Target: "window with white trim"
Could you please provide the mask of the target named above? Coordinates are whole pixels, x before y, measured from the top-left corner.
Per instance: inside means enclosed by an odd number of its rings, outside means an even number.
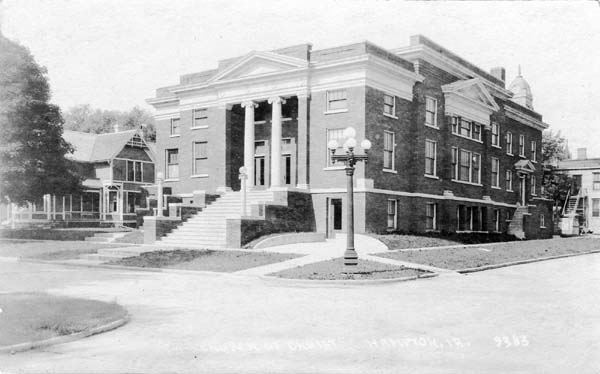
[[[531,195],[536,195],[536,177],[535,175],[531,175],[530,180],[531,188],[531,192],[530,190]]]
[[[166,149],[166,175],[166,179],[175,179],[179,177],[179,172],[178,153],[178,149]]]
[[[193,175],[198,175],[207,174],[208,167],[207,166],[207,141],[199,141],[193,143]]]
[[[531,143],[531,161],[533,162],[537,162],[537,144],[535,140],[532,140]]]
[[[525,157],[525,136],[523,135],[519,135],[519,156]]]
[[[509,191],[513,191],[513,175],[512,170],[507,170],[506,173],[506,190]]]
[[[180,135],[180,129],[179,125],[180,123],[180,119],[178,118],[172,118],[170,124],[170,134],[171,136],[175,136]]]
[[[347,93],[346,89],[339,89],[337,90],[330,90],[326,92],[327,100],[327,111],[341,111],[347,109]]]
[[[426,203],[426,230],[436,230],[437,228],[437,204],[433,203]]]
[[[437,142],[432,140],[426,139],[425,144],[425,175],[436,176],[437,170],[436,166],[437,150]]]
[[[426,104],[426,108],[425,124],[432,127],[438,127],[437,122],[437,100],[431,97],[427,96],[425,98]]]
[[[540,228],[545,228],[545,216],[542,214],[540,214]]]
[[[493,214],[493,225],[495,233],[500,231],[500,210],[498,209],[494,209]]]
[[[592,184],[593,190],[600,190],[600,173],[596,172],[594,173],[593,174],[593,186]]]
[[[396,229],[397,227],[397,201],[392,199],[388,199],[387,210],[387,228],[390,229]]]
[[[480,184],[481,158],[480,154],[454,147],[452,149],[453,180],[467,182],[476,184]]]
[[[343,136],[344,129],[343,128],[339,129],[326,129],[326,143],[327,161],[327,166],[334,166],[334,164],[331,156],[332,156],[331,149],[330,151],[327,147],[328,142],[332,140],[336,140],[338,144],[338,148],[336,149],[335,153],[342,154],[343,150],[344,134]]]
[[[452,130],[453,134],[478,141],[481,141],[481,137],[482,133],[481,129],[482,125],[474,121],[470,121],[464,118],[458,117],[452,117]]]
[[[198,127],[200,127],[206,125],[207,119],[207,109],[194,109],[193,112],[193,125],[192,123],[193,128]]]
[[[500,127],[498,123],[492,123],[491,126],[491,142],[493,146],[495,146],[499,147],[500,145]]]
[[[394,170],[395,164],[395,134],[392,132],[384,131],[384,135],[383,139],[384,143],[383,152],[383,168],[389,170]]]
[[[491,170],[492,182],[491,180],[492,187],[499,187],[500,185],[500,177],[499,179],[500,172],[499,174],[500,162],[498,158],[491,157],[493,158],[491,159],[492,165],[492,172]]]
[[[390,116],[395,116],[395,96],[384,94],[384,100],[383,113]]]
[[[593,198],[592,201],[592,217],[600,217],[600,199],[596,198]]]
[[[506,151],[508,155],[513,155],[513,142],[512,144],[513,137],[511,132],[507,132],[506,135]]]

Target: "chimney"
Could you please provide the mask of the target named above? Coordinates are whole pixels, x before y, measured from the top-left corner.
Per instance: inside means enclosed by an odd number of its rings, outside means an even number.
[[[119,132],[119,126],[118,122],[115,122],[114,126],[113,124],[114,132],[117,133]]]
[[[505,68],[501,67],[495,67],[490,70],[490,74],[503,82],[505,82],[506,73]]]
[[[577,151],[577,159],[582,160],[588,159],[587,158],[587,149],[585,148],[578,148]]]

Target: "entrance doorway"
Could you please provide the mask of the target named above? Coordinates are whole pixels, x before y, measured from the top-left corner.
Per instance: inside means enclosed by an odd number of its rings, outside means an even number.
[[[327,205],[326,209],[327,219],[326,225],[328,238],[333,238],[335,233],[342,231],[342,199],[331,198],[327,198]]]

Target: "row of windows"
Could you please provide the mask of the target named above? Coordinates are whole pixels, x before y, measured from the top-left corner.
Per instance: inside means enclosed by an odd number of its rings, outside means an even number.
[[[456,210],[457,224],[456,231],[487,231],[488,229],[485,217],[487,216],[487,208],[483,207],[459,205]],[[438,203],[425,203],[425,230],[438,230]],[[394,199],[388,199],[387,206],[387,229],[392,230],[397,229],[398,207],[398,201]],[[491,229],[496,232],[500,232],[502,229],[501,220],[503,215],[501,209],[494,209],[492,213],[492,225]],[[595,216],[600,216],[600,199],[596,199],[595,208]],[[541,213],[539,217],[541,229],[545,227],[545,216]],[[506,220],[510,220],[510,211],[505,213]]]
[[[192,142],[192,175],[200,175],[208,173],[207,152],[207,142],[205,141]],[[175,179],[179,178],[179,149],[167,149],[165,154],[166,176],[167,179]]]

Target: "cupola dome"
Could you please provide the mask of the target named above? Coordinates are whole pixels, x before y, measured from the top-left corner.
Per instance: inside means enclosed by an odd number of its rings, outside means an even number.
[[[518,74],[516,78],[512,82],[509,87],[509,90],[514,94],[511,100],[529,109],[533,110],[532,100],[533,101],[531,89],[529,85],[526,80],[522,77],[520,65],[518,69]]]

